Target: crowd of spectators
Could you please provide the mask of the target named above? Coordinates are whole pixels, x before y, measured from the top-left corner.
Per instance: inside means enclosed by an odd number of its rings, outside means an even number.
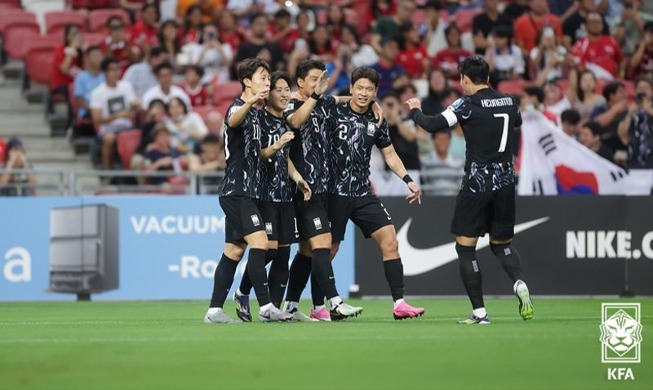
[[[463,171],[465,144],[461,128],[433,137],[413,124],[401,102],[416,96],[422,99],[425,113],[435,114],[460,97],[457,68],[459,60],[474,53],[484,55],[491,67],[491,80],[494,86],[520,96],[522,108],[536,107],[571,136],[610,161],[632,168],[653,168],[653,104],[653,3],[640,0],[454,0],[343,0],[331,2],[320,0],[148,0],[94,1],[70,0],[71,7],[91,9],[115,5],[130,12],[131,22],[114,15],[106,21],[106,37],[100,45],[85,46],[81,27],[72,25],[66,28],[64,42],[55,55],[51,90],[65,94],[74,83],[72,99],[78,107],[76,133],[88,133],[89,122],[99,138],[96,163],[104,169],[120,168],[116,153],[116,134],[127,129],[141,129],[143,138],[127,169],[213,171],[224,168],[221,131],[224,107],[211,100],[216,90],[235,80],[234,69],[238,61],[254,55],[266,59],[274,70],[286,70],[292,75],[298,62],[309,57],[323,59],[330,75],[330,94],[347,94],[352,68],[371,65],[382,75],[378,96],[389,122],[395,147],[408,169],[422,173],[422,183],[429,194],[454,194]],[[382,163],[372,167],[383,174]]]

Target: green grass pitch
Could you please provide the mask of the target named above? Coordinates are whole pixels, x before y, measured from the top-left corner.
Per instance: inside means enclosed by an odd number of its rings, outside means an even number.
[[[492,324],[488,326],[461,326],[454,321],[470,313],[467,299],[414,300],[410,303],[422,305],[427,309],[425,317],[415,320],[393,321],[390,300],[350,301],[364,307],[363,316],[345,322],[264,324],[205,325],[201,322],[207,302],[187,301],[157,302],[132,302],[0,303],[0,389],[411,389],[653,389],[653,298],[623,299],[540,299],[535,301],[535,319],[526,323],[518,316],[516,299],[491,299],[486,301]],[[601,364],[600,334],[601,302],[641,302],[643,333],[641,364]],[[631,367],[635,381],[608,381],[607,367]],[[233,314],[233,307],[230,303],[226,309]]]

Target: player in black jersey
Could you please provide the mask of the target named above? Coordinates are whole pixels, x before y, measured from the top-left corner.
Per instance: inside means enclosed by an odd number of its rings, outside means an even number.
[[[269,64],[258,58],[251,58],[243,61],[238,65],[238,77],[243,89],[242,93],[228,109],[224,124],[226,163],[225,176],[219,192],[219,202],[225,214],[225,234],[226,242],[224,252],[215,272],[213,293],[210,306],[204,318],[205,323],[229,323],[235,321],[224,313],[223,306],[232,283],[238,262],[242,259],[246,246],[250,246],[247,270],[255,290],[260,307],[259,316],[260,321],[288,321],[293,317],[276,308],[270,300],[265,264],[268,242],[262,217],[254,200],[258,197],[258,184],[260,180],[259,158],[261,146],[261,131],[258,114],[255,104],[269,96],[270,84]]]
[[[342,302],[335,286],[335,280],[330,260],[331,236],[327,210],[328,167],[329,151],[325,127],[327,109],[336,104],[336,98],[322,95],[328,89],[324,62],[316,60],[306,60],[299,64],[296,71],[298,88],[301,99],[292,99],[287,111],[287,120],[295,134],[291,147],[290,156],[297,170],[310,186],[312,191],[312,196],[308,201],[299,196],[295,196],[295,207],[300,238],[299,249],[291,267],[287,293],[285,310],[293,315],[296,320],[311,320],[298,310],[299,299],[313,270],[312,293],[315,307],[311,310],[311,318],[321,320],[337,320],[360,314],[362,308],[354,307]],[[324,305],[324,296],[330,301],[331,311],[327,311]]]
[[[429,116],[422,113],[419,99],[410,99],[405,103],[410,107],[412,120],[429,132],[446,131],[457,123],[462,127],[466,142],[466,153],[465,176],[457,199],[451,230],[456,237],[456,248],[459,258],[461,276],[473,307],[473,314],[459,324],[486,324],[490,322],[485,309],[482,292],[482,278],[476,255],[476,245],[479,237],[489,233],[491,248],[514,284],[513,289],[519,301],[519,313],[525,321],[533,317],[533,307],[527,285],[521,280],[522,268],[520,255],[511,243],[514,232],[515,216],[515,185],[512,153],[514,139],[513,128],[522,124],[521,117],[516,100],[489,87],[489,65],[481,56],[473,56],[462,61],[459,66],[460,84],[465,94],[439,115]]]
[[[395,319],[420,317],[425,309],[412,307],[404,301],[403,266],[399,254],[396,233],[390,216],[378,198],[372,194],[370,183],[370,160],[373,147],[379,148],[386,163],[394,173],[405,181],[410,192],[407,198],[410,203],[420,200],[420,190],[407,173],[391,142],[387,123],[385,119],[379,127],[370,108],[377,93],[380,76],[374,69],[367,67],[356,68],[352,73],[350,90],[352,97],[350,101],[330,107],[327,113],[327,129],[331,151],[331,166],[329,192],[329,217],[333,239],[332,250],[332,258],[338,250],[340,243],[344,238],[347,221],[352,220],[367,238],[373,238],[381,248],[386,279],[389,285],[394,303],[393,314]]]
[[[290,253],[290,245],[295,237],[295,231],[292,178],[300,192],[303,200],[310,200],[311,190],[289,159],[290,141],[295,137],[287,123],[284,114],[289,102],[291,93],[290,87],[291,81],[287,73],[278,71],[271,74],[271,90],[264,109],[258,110],[258,119],[261,130],[262,148],[260,158],[261,175],[258,208],[261,213],[269,242],[266,263],[272,262],[268,277],[271,302],[277,307],[280,306],[288,279],[288,265]],[[246,273],[234,297],[238,317],[245,321],[251,321],[248,295],[252,287],[250,279]]]

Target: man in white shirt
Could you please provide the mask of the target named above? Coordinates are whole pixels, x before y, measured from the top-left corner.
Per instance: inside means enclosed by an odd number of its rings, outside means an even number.
[[[158,83],[154,70],[166,57],[165,51],[160,47],[154,47],[151,50],[147,60],[131,65],[126,71],[122,79],[130,82],[137,97],[142,98],[147,91],[157,85]]]
[[[177,97],[183,100],[187,107],[192,107],[190,99],[183,89],[177,86],[173,85],[173,67],[169,62],[165,61],[156,66],[154,71],[158,81],[157,85],[149,89],[143,96],[142,109],[147,110],[151,101],[158,99],[167,104],[172,98]]]
[[[90,107],[92,111],[92,117],[94,124],[98,130],[98,135],[101,141],[102,147],[101,151],[102,167],[107,170],[112,168],[114,151],[118,132],[129,129],[134,128],[134,119],[139,103],[129,82],[120,80],[121,68],[119,60],[113,57],[109,57],[102,61],[101,68],[105,75],[105,81],[92,91],[90,98]]]

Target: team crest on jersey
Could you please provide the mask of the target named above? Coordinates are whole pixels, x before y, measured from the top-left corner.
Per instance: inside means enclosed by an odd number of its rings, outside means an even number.
[[[323,226],[322,227],[322,223],[319,217],[317,217],[313,219],[314,225],[316,229],[317,230],[321,230]]]
[[[255,214],[253,215],[251,215],[251,219],[255,227],[256,226],[260,226],[260,222],[259,217]]]
[[[374,135],[376,131],[376,125],[373,123],[368,123],[367,131],[367,135],[370,136],[374,136]]]
[[[272,223],[268,222],[265,225],[266,230],[266,234],[271,235],[273,232]]]
[[[293,111],[295,107],[295,103],[291,102],[292,103],[289,103],[285,111],[285,112],[289,112]]]

